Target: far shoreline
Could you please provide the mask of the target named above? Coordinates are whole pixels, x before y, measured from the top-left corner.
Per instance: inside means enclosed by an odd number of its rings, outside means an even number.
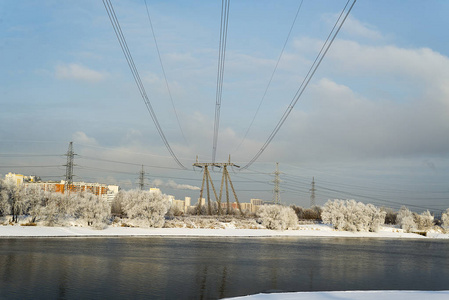
[[[436,232],[428,232],[426,237],[415,233],[405,233],[400,230],[389,227],[382,227],[379,232],[358,232],[338,231],[333,229],[328,225],[318,224],[316,225],[300,225],[298,229],[281,231],[265,229],[243,229],[229,228],[221,229],[199,228],[150,228],[128,227],[118,227],[110,226],[101,230],[85,227],[72,226],[64,227],[29,226],[11,225],[0,226],[0,238],[59,238],[82,237],[104,238],[143,237],[179,238],[190,237],[200,238],[204,237],[209,238],[276,238],[293,237],[316,238],[363,238],[396,239],[434,240],[449,239],[449,234],[445,234]]]

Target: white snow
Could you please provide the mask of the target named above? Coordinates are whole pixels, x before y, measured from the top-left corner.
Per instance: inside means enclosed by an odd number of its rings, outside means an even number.
[[[298,229],[281,231],[264,229],[238,229],[234,228],[216,229],[194,228],[147,228],[125,227],[116,227],[110,226],[103,230],[97,230],[90,227],[79,227],[75,226],[67,227],[55,227],[10,225],[0,226],[0,237],[65,237],[88,236],[103,236],[107,237],[116,236],[187,236],[210,237],[316,237],[354,237],[383,238],[407,238],[426,239],[431,238],[448,239],[449,235],[433,231],[428,232],[428,236],[426,237],[413,233],[405,233],[400,229],[384,226],[377,232],[351,232],[334,230],[330,226],[321,224],[315,224],[313,225],[299,225]]]
[[[449,299],[449,291],[334,291],[330,292],[300,292],[288,293],[266,294],[261,294],[239,297],[229,298],[233,300],[275,300],[279,299],[288,300],[331,300],[345,299],[350,300],[361,300],[359,299],[368,300],[400,300],[404,299],[411,300],[420,300],[424,299],[441,300],[445,300]]]

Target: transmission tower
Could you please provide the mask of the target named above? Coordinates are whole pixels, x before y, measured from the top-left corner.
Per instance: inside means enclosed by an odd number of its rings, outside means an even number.
[[[310,190],[311,194],[310,199],[310,207],[312,207],[316,205],[315,198],[315,193],[316,189],[315,188],[315,184],[314,177],[313,177],[311,185],[312,185],[312,188]]]
[[[68,150],[66,154],[65,154],[67,157],[67,161],[66,165],[64,165],[66,168],[66,172],[65,181],[66,181],[65,185],[65,189],[66,191],[70,191],[72,189],[73,185],[73,176],[74,158],[75,154],[73,151],[73,142],[71,142],[70,141]]]
[[[274,172],[275,178],[273,181],[274,184],[273,195],[274,204],[280,204],[280,181],[281,183],[280,176],[281,172],[279,170],[279,163],[276,163],[276,171]]]
[[[213,190],[218,206],[218,214],[222,213],[221,201],[223,192],[223,187],[225,183],[226,194],[227,208],[226,214],[230,214],[229,190],[229,186],[231,187],[233,194],[239,210],[243,216],[243,213],[236,193],[230,177],[229,173],[227,169],[228,166],[235,167],[239,168],[240,167],[230,162],[230,156],[228,163],[199,163],[197,157],[196,163],[193,164],[194,167],[198,167],[204,169],[202,184],[200,192],[200,197],[198,201],[198,208],[197,213],[200,214],[201,203],[203,195],[204,188],[205,182],[206,184],[207,196],[208,214],[212,214],[212,211],[210,197],[210,191],[209,186],[211,186]],[[219,196],[217,196],[216,190],[213,184],[209,169],[210,166],[214,167],[223,168],[221,184]]]
[[[144,190],[144,178],[145,174],[143,165],[142,164],[142,168],[140,172],[139,181],[139,186],[140,190]]]

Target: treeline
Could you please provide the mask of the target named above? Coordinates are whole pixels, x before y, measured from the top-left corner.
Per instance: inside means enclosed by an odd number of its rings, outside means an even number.
[[[120,191],[116,196],[111,205],[104,199],[87,192],[64,194],[47,192],[35,185],[19,186],[0,179],[0,217],[8,216],[6,222],[17,223],[20,217],[27,218],[27,225],[34,225],[38,223],[48,226],[91,226],[98,229],[102,229],[113,223],[119,223],[123,226],[150,227],[163,227],[167,218],[184,215],[175,206],[171,206],[168,197],[164,194],[138,190]],[[304,220],[329,224],[338,230],[353,231],[369,231],[376,232],[384,223],[400,226],[405,232],[424,231],[440,226],[446,230],[449,230],[449,209],[442,214],[441,220],[435,220],[428,210],[420,214],[411,211],[403,206],[398,212],[385,208],[379,208],[371,204],[366,204],[352,200],[329,200],[323,207],[315,206],[311,208],[304,208],[296,206],[266,205],[260,207],[256,214],[247,214],[246,218],[251,219],[266,228],[278,230],[293,229],[298,227],[300,221]],[[204,214],[206,206],[194,208],[185,214],[190,215]],[[218,214],[218,207],[214,203],[213,211]],[[236,213],[232,210],[231,215]]]
[[[11,222],[17,223],[20,216],[30,216],[29,225],[33,225],[36,222],[41,222],[47,226],[61,226],[70,225],[76,221],[84,223],[89,226],[93,226],[97,228],[103,228],[107,225],[110,215],[110,209],[108,203],[100,198],[90,193],[84,192],[67,194],[55,193],[44,191],[38,186],[29,185],[27,186],[18,186],[4,181],[0,181],[0,216],[12,216]]]
[[[380,226],[384,224],[398,225],[404,232],[425,231],[429,230],[435,227],[441,227],[447,231],[449,228],[449,208],[442,215],[441,220],[437,220],[428,210],[421,213],[411,212],[408,208],[404,206],[397,212],[389,208],[379,208],[371,204],[366,204],[352,200],[329,200],[322,208],[317,206],[306,209],[296,206],[291,207],[296,213],[299,220],[310,220],[327,224],[331,224],[336,230],[355,231],[369,231],[374,232],[378,231]]]
[[[67,226],[71,225],[90,226],[98,229],[102,229],[108,226],[113,220],[111,212],[111,207],[107,201],[91,193],[87,192],[63,194],[44,191],[38,186],[29,185],[27,186],[18,186],[0,179],[0,216],[12,216],[10,222],[17,223],[20,216],[28,217],[29,221],[26,225],[36,225],[38,222],[46,226]],[[123,218],[128,219],[137,226],[150,227],[162,227],[164,223],[164,217],[168,210],[169,206],[169,202],[167,196],[160,193],[151,193],[148,191],[132,191],[120,191],[114,200],[114,205],[119,208]]]

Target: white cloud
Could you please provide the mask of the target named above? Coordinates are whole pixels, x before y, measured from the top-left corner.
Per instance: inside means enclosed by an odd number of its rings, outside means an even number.
[[[72,136],[73,141],[76,143],[84,144],[89,145],[98,145],[97,140],[96,142],[95,138],[88,137],[84,132],[78,131],[79,132],[75,132]]]
[[[382,34],[378,31],[372,26],[366,23],[361,22],[353,17],[354,16],[349,16],[345,22],[345,23],[342,28],[344,32],[353,36],[366,38],[374,40],[378,40],[383,38]]]
[[[60,64],[55,67],[55,74],[56,78],[61,79],[78,80],[92,82],[97,82],[103,80],[107,75],[106,73],[93,70],[81,65],[71,63],[73,64]]]
[[[449,58],[428,48],[414,48],[408,49],[391,45],[387,46],[367,46],[354,41],[338,40],[334,44],[331,50],[325,60],[329,60],[343,71],[351,71],[366,74],[366,71],[370,71],[372,75],[378,76],[380,71],[382,75],[387,74],[392,74],[401,76],[405,78],[415,77],[430,82],[443,76],[447,78],[449,75]]]
[[[423,99],[407,102],[396,102],[363,97],[353,91],[348,87],[328,79],[323,79],[310,87],[311,101],[314,101],[313,109],[308,113],[295,110],[287,124],[280,133],[277,144],[282,151],[277,154],[292,161],[319,160],[358,159],[396,157],[418,157],[428,155],[439,155],[449,153],[449,141],[446,136],[449,129],[449,120],[440,102],[436,100]]]
[[[157,187],[159,187],[163,185],[164,184],[163,180],[159,179],[155,179],[150,183],[153,185]]]
[[[199,187],[186,184],[179,184],[172,180],[168,180],[167,183],[160,179],[155,179],[150,183],[154,186],[159,187],[165,187],[180,190],[200,190],[200,188]]]

